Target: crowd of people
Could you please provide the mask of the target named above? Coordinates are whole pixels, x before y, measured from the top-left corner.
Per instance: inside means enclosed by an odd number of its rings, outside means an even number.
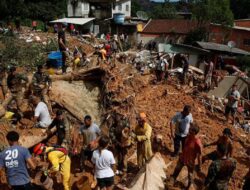
[[[121,175],[123,179],[126,179],[126,175],[129,171],[127,167],[128,150],[131,145],[132,141],[135,142],[137,151],[137,165],[138,169],[142,168],[152,157],[153,153],[151,141],[152,137],[152,128],[149,124],[145,113],[138,114],[137,120],[137,124],[133,130],[127,125],[122,125],[120,140],[121,143],[113,144],[109,136],[104,135],[100,128],[92,119],[89,115],[85,116],[82,124],[79,130],[79,136],[75,139],[71,139],[69,133],[69,122],[60,109],[56,113],[56,117],[52,120],[43,113],[49,114],[46,104],[37,99],[34,99],[37,105],[41,108],[39,118],[46,118],[51,121],[47,123],[40,122],[49,134],[53,127],[56,127],[57,142],[56,145],[51,146],[41,143],[37,144],[33,149],[33,156],[38,157],[44,161],[50,163],[51,167],[45,170],[46,175],[52,177],[58,174],[62,175],[62,182],[65,190],[71,189],[70,178],[71,159],[75,154],[69,151],[69,147],[76,148],[81,143],[80,139],[84,138],[80,153],[80,159],[79,168],[81,172],[85,171],[87,161],[91,162],[94,168],[93,173],[97,181],[97,184],[100,189],[112,189],[114,184],[114,175]],[[171,136],[174,142],[174,150],[171,156],[178,157],[178,161],[173,173],[170,177],[167,185],[171,184],[175,186],[177,177],[184,166],[186,166],[188,171],[188,184],[187,188],[194,184],[194,172],[201,173],[201,166],[208,160],[212,161],[208,169],[208,172],[204,182],[204,188],[214,190],[226,190],[236,168],[236,161],[233,157],[233,150],[232,133],[229,128],[225,128],[222,135],[214,142],[207,144],[203,144],[199,136],[200,127],[193,120],[190,105],[185,105],[182,112],[177,112],[170,121]],[[16,131],[10,131],[6,137],[10,146],[0,154],[0,166],[5,168],[9,184],[13,190],[31,190],[32,186],[26,164],[27,162],[30,170],[39,170],[41,168],[35,164],[28,149],[18,145],[19,135]],[[218,147],[211,153],[204,155],[203,149],[210,146]],[[249,175],[248,173],[243,189],[246,190],[249,188]],[[113,146],[120,147],[118,154],[114,154],[112,150]],[[135,135],[131,135],[132,131]]]
[[[55,114],[50,102],[48,94],[53,85],[50,76],[45,72],[44,67],[40,65],[37,69],[33,76],[31,85],[28,87],[28,77],[20,72],[16,67],[11,67],[8,72],[5,68],[1,68],[1,86],[5,96],[9,91],[11,94],[11,98],[16,102],[17,108],[16,114],[21,118],[24,111],[22,105],[24,97],[23,87],[30,88],[31,94],[29,99],[34,108],[33,120],[35,124],[33,127],[45,129],[48,136],[53,135],[53,129],[56,129],[57,142],[54,146],[41,143],[34,146],[32,150],[33,157],[37,157],[43,161],[50,163],[50,167],[43,170],[44,175],[52,177],[58,175],[62,175],[62,183],[65,190],[71,190],[71,159],[78,154],[80,158],[79,165],[80,172],[84,172],[87,167],[89,161],[92,163],[93,168],[92,172],[97,182],[97,186],[102,190],[109,190],[114,188],[114,175],[121,175],[122,179],[126,181],[128,170],[128,160],[129,150],[135,143],[137,155],[137,166],[140,170],[154,155],[152,148],[152,128],[147,117],[146,113],[138,113],[136,120],[136,126],[131,126],[130,121],[126,118],[121,118],[117,121],[115,135],[115,140],[103,133],[101,129],[92,119],[90,115],[84,116],[79,129],[78,135],[72,138],[70,131],[72,127],[70,121],[61,109],[57,109]],[[236,168],[236,161],[233,157],[233,143],[231,139],[232,133],[229,128],[225,128],[222,135],[214,142],[207,144],[203,144],[199,136],[200,126],[195,122],[190,105],[185,105],[181,112],[177,112],[170,121],[170,136],[173,140],[174,150],[171,156],[179,159],[176,166],[166,185],[173,183],[175,186],[177,177],[184,166],[188,169],[188,188],[194,185],[194,172],[200,173],[202,165],[208,160],[212,160],[210,165],[204,182],[203,187],[210,190],[226,190]],[[39,171],[42,169],[34,163],[30,151],[18,144],[19,135],[16,131],[11,131],[7,134],[6,138],[10,146],[0,153],[0,168],[5,168],[9,185],[14,190],[29,190],[33,189],[30,179],[29,170]],[[235,84],[228,95],[228,101],[226,105],[225,112],[226,119],[229,120],[230,112],[233,117],[232,125],[235,125],[235,114],[237,110],[240,99],[240,95]],[[62,53],[62,74],[66,73],[67,68],[66,63],[68,49],[66,44],[65,31],[68,25],[62,25],[61,29],[58,33],[58,39],[59,49]],[[102,46],[98,52],[98,59],[105,61],[109,59],[111,52],[115,53],[118,49],[118,45],[116,40],[111,41],[110,36],[106,36],[107,42]],[[169,63],[167,58],[158,55],[156,59],[156,77],[158,82],[168,78],[168,73]],[[181,55],[181,60],[183,67],[182,80],[185,85],[189,63],[186,55]],[[213,66],[211,60],[208,64],[208,69],[206,73],[205,81],[208,87],[211,85]],[[216,150],[206,155],[203,149],[210,146],[216,146]],[[246,177],[243,189],[245,190],[249,189],[249,172]],[[80,143],[81,145],[81,150],[77,150]],[[29,166],[27,169],[26,162]]]

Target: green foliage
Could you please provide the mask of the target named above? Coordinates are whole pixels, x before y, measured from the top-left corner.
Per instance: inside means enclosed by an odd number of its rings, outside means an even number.
[[[250,9],[250,0],[232,0],[230,1],[231,3],[231,8],[234,14],[235,19],[244,19],[249,17]]]
[[[57,47],[56,42],[52,39],[48,39],[47,43],[44,45],[40,43],[26,43],[26,42],[15,37],[4,36],[0,36],[0,45],[1,43],[0,54],[2,55],[1,59],[2,63],[6,64],[7,65],[13,65],[25,67],[28,69],[30,69],[34,68],[38,65],[45,64],[47,56],[47,54],[51,51],[56,51]]]
[[[230,8],[230,1],[228,0],[194,0],[192,4],[193,9],[192,11],[194,16],[198,21],[200,25],[201,25],[207,22],[210,22],[224,25],[231,26],[233,25],[233,21],[234,19],[233,14]]]
[[[161,5],[160,4],[155,6],[151,12],[151,17],[155,19],[171,19],[176,18],[176,9],[174,5],[168,1],[164,1],[166,2]]]
[[[187,44],[191,45],[195,42],[197,41],[201,41],[205,39],[206,39],[207,35],[207,33],[206,28],[202,27],[200,28],[198,28],[188,33],[186,38],[185,39],[184,43]]]
[[[36,19],[40,20],[45,21],[51,20],[61,16],[66,13],[67,1],[68,0],[1,0],[0,3],[0,14],[1,18],[8,19],[12,19],[17,17],[24,18]]]
[[[241,67],[242,70],[248,70],[249,72],[250,68],[250,56],[240,56],[238,57],[237,58],[237,62]]]
[[[141,7],[138,1],[139,0],[132,0],[131,5],[131,15],[134,17],[138,16],[135,14],[139,11],[141,11]]]

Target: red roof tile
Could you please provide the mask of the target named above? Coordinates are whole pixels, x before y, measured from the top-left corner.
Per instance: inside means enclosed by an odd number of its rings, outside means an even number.
[[[171,33],[186,34],[197,27],[197,23],[198,22],[189,20],[173,19],[156,19],[154,20],[150,20],[148,24],[145,27],[142,33],[164,34]]]

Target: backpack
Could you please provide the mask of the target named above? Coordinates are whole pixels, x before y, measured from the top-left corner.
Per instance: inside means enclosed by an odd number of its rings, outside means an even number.
[[[63,155],[66,156],[68,155],[68,150],[64,147],[57,145],[53,145],[52,147],[54,148],[50,150],[46,153],[49,154],[51,152],[55,151],[59,151],[65,154]]]

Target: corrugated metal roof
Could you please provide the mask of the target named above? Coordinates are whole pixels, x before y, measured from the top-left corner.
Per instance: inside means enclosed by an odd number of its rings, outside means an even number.
[[[198,46],[199,46],[204,49],[218,51],[230,53],[245,55],[250,55],[250,53],[244,50],[237,48],[230,48],[229,46],[222,44],[215,43],[211,42],[196,42]]]
[[[83,25],[89,22],[94,20],[96,18],[62,18],[64,19],[53,20],[55,21],[50,21],[50,23],[66,23],[70,24]]]

